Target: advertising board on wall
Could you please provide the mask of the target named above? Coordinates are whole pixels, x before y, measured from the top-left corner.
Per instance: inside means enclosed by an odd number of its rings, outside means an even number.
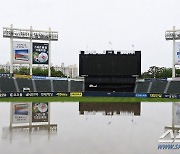
[[[174,54],[175,58],[175,65],[180,65],[180,42],[176,42],[175,45],[175,56]]]
[[[50,67],[51,59],[49,56],[49,55],[51,52],[51,48],[50,48],[48,43],[34,43],[29,45],[24,42],[18,42],[18,44],[12,40],[16,39],[25,40],[25,39],[30,41],[28,42],[32,42],[34,40],[45,41],[49,41],[50,44],[52,40],[53,41],[58,41],[58,32],[56,31],[52,31],[50,27],[49,26],[49,30],[34,30],[31,25],[29,29],[25,29],[13,28],[13,24],[11,24],[11,27],[3,27],[3,37],[5,38],[9,38],[10,40],[10,66],[10,71],[11,75],[13,72],[13,64],[29,64],[29,70],[30,68],[29,74],[31,75],[33,74],[32,67],[33,65],[31,64],[44,64],[48,65],[48,76],[51,76],[51,71]],[[20,45],[20,46],[18,45],[19,43]],[[26,47],[28,48],[23,48]]]
[[[13,103],[13,111],[12,109],[13,114],[12,114],[13,116],[12,123],[18,124],[19,123],[28,123],[29,121],[29,108],[30,110],[29,105],[29,103]]]
[[[48,122],[48,103],[32,103],[32,122]]]
[[[13,77],[14,75],[15,74],[7,73],[0,73],[0,77]]]
[[[24,39],[41,40],[45,40],[50,41],[48,40],[54,41],[58,41],[58,32],[56,31],[49,31],[29,29],[23,29],[13,28],[3,27],[3,37],[8,38]]]
[[[33,58],[32,56],[33,62],[31,63],[36,64],[48,64],[49,62],[49,44],[47,43],[36,43],[34,42],[32,46],[33,46]]]
[[[13,43],[13,60],[12,60],[14,64],[29,64],[30,62],[30,44],[29,42],[15,41]]]
[[[82,97],[82,92],[71,92],[70,95],[72,97]]]

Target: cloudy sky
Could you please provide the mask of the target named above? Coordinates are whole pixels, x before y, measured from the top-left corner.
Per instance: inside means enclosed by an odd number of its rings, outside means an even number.
[[[58,42],[52,42],[52,56],[51,60],[54,65],[60,65],[63,61],[66,66],[72,64],[78,64],[78,55],[80,50],[95,50],[100,53],[107,49],[122,50],[132,50],[134,44],[134,50],[142,50],[142,71],[146,71],[151,65],[171,67],[172,63],[172,41],[165,41],[165,31],[170,29],[174,26],[180,29],[180,0],[14,0],[0,0],[0,25],[1,29],[0,34],[0,64],[4,64],[10,61],[10,43],[9,39],[3,37],[2,30],[3,32],[3,27],[10,27],[10,23],[16,28],[21,28],[28,29],[31,25],[33,29],[42,30],[48,30],[49,27],[54,30],[59,32],[59,38]],[[108,45],[110,41],[113,45]]]

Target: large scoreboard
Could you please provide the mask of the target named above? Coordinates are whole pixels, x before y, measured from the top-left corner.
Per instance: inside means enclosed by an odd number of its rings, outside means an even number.
[[[121,54],[121,52],[114,53],[114,51],[106,51],[106,53],[104,54],[85,54],[82,50],[79,56],[79,75],[82,76],[131,76],[136,75],[140,76],[141,74],[141,51],[135,51],[135,53]]]

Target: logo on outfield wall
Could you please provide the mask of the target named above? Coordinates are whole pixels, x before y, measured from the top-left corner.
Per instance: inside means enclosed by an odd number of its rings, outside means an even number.
[[[72,97],[82,97],[82,92],[71,92],[70,95]]]
[[[63,97],[67,97],[68,95],[68,93],[57,93],[56,96]]]
[[[150,97],[153,98],[162,98],[162,94],[150,94]]]
[[[144,98],[148,97],[148,95],[144,93],[138,93],[134,95],[136,96],[134,97]]]

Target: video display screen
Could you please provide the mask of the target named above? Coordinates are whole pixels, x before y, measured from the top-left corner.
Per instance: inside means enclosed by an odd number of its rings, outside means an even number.
[[[80,54],[79,57],[79,74],[80,76],[84,75],[95,76],[119,76],[141,75],[141,53],[140,51],[136,51],[135,54]]]

